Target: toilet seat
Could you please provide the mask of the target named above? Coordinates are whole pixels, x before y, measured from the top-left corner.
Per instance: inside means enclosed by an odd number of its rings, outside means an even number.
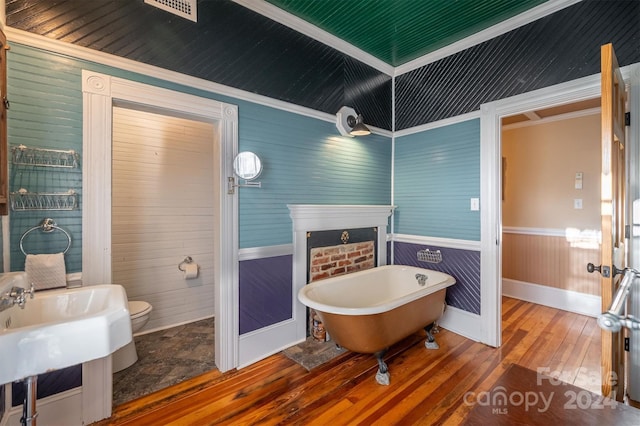
[[[129,301],[128,306],[130,314],[131,319],[135,319],[143,316],[147,314],[152,310],[152,306],[148,302],[140,301]]]

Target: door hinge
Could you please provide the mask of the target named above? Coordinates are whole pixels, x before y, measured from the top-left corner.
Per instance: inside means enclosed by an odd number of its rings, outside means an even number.
[[[9,110],[10,108],[10,103],[6,95],[3,95],[1,91],[0,92],[0,100],[4,106],[6,110]]]
[[[624,350],[628,352],[630,351],[630,342],[629,337],[625,337],[627,338],[624,338]]]
[[[625,225],[625,237],[626,239],[630,239],[631,238],[630,229],[631,229],[629,224]]]
[[[235,194],[235,189],[236,185],[235,182],[235,178],[231,176],[230,175],[227,179],[227,193],[228,195],[232,195]]]
[[[626,126],[630,126],[630,112],[626,112],[625,115],[625,124]]]

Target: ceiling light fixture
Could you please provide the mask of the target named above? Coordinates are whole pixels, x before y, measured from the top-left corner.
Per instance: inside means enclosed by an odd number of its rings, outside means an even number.
[[[336,126],[342,136],[362,136],[369,135],[371,132],[364,123],[362,114],[357,114],[353,108],[342,106],[336,115],[337,119]]]

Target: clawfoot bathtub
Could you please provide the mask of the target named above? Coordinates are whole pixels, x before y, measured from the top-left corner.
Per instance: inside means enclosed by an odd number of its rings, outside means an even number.
[[[430,332],[432,324],[443,314],[446,288],[455,283],[455,278],[441,272],[414,267],[398,265],[387,265],[375,268],[317,281],[303,287],[298,294],[299,301],[316,311],[332,339],[337,344],[354,352],[375,354],[379,364],[379,370],[376,378],[380,384],[389,384],[389,375],[387,367],[382,359],[388,347],[423,328],[427,331],[428,340],[425,345],[429,348],[438,348]]]

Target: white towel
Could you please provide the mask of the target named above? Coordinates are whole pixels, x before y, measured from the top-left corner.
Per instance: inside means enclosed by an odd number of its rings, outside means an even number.
[[[55,253],[53,254],[39,254],[35,255],[31,254],[26,255],[25,268],[29,284],[33,283],[36,290],[50,289],[55,288],[66,287],[66,273],[64,257],[64,253]]]

